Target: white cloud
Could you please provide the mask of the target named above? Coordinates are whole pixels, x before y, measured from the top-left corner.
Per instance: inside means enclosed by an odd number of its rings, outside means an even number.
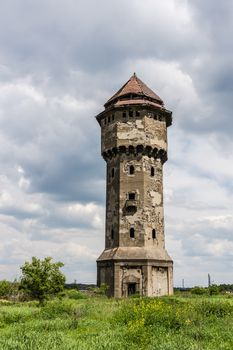
[[[209,216],[205,218],[203,218],[203,221],[207,221],[212,227],[216,229],[220,229],[222,228],[232,230],[233,224],[233,215],[227,214],[229,215],[223,215]]]

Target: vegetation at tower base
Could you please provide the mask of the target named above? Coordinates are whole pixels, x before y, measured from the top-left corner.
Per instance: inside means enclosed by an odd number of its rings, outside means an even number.
[[[192,350],[196,349],[209,350],[223,349],[228,350],[233,349],[233,298],[225,296],[192,296],[183,298],[179,296],[155,298],[146,298],[108,299],[103,296],[75,300],[65,296],[61,298],[56,298],[47,302],[44,307],[38,307],[38,302],[31,302],[17,303],[0,301],[0,349],[9,350],[102,350],[136,350]]]
[[[47,257],[43,260],[37,259],[36,257],[32,257],[32,262],[26,262],[21,268],[22,272],[22,276],[20,280],[19,290],[23,291],[27,295],[33,299],[37,300],[43,304],[46,299],[57,294],[63,290],[65,282],[65,277],[60,270],[61,267],[63,267],[63,263],[60,262],[52,263],[52,257]]]
[[[221,287],[215,284],[213,284],[208,287],[194,286],[196,287],[191,288],[190,293],[196,295],[210,295],[210,296],[214,295],[218,295],[220,293],[221,289]]]

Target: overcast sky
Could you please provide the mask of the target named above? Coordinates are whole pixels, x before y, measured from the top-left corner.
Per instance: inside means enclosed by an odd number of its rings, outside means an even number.
[[[173,111],[173,124],[169,129],[169,159],[164,168],[166,232],[166,246],[174,261],[174,278],[176,286],[181,285],[183,277],[187,286],[207,284],[207,273],[217,283],[233,283],[233,111],[233,2],[229,0],[220,1],[214,0],[120,0],[116,1],[102,0],[8,0],[0,2],[0,279],[6,278],[11,280],[20,275],[19,265],[33,256],[41,257],[50,256],[65,263],[64,271],[68,280],[87,283],[96,281],[96,259],[104,247],[105,185],[105,164],[100,155],[100,128],[94,117],[103,109],[103,105],[129,78],[134,72],[165,101],[166,107]]]

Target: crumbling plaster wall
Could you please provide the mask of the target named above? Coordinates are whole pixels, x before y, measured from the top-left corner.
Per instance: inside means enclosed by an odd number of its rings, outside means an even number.
[[[101,147],[102,153],[107,150],[117,147],[123,146],[127,147],[131,145],[135,146],[139,145],[150,146],[153,148],[158,148],[162,149],[167,150],[167,132],[165,118],[163,121],[155,120],[154,117],[155,114],[146,110],[140,110],[140,116],[135,116],[136,110],[133,109],[134,117],[127,117],[123,118],[123,110],[113,112],[105,115],[107,116],[102,120],[101,124],[102,134],[101,143]],[[112,119],[114,114],[114,121]]]
[[[123,109],[112,112],[106,112],[104,117],[101,121],[102,136],[101,141],[102,154],[106,153],[107,171],[106,225],[106,250],[121,247],[127,247],[131,250],[134,246],[143,248],[139,254],[137,249],[137,258],[142,262],[129,261],[126,254],[122,260],[98,261],[98,286],[105,282],[110,286],[109,294],[118,297],[127,296],[127,282],[135,280],[137,284],[137,290],[141,295],[154,296],[172,294],[172,260],[162,261],[156,260],[149,263],[146,259],[144,247],[149,249],[153,248],[155,252],[165,251],[164,236],[163,191],[163,161],[160,157],[154,156],[149,152],[144,152],[146,148],[167,151],[167,134],[166,123],[162,116],[158,117],[156,113],[142,108],[133,108],[133,117],[129,117],[129,109],[124,109],[127,116],[123,117]],[[135,193],[136,211],[126,211],[126,205],[130,192]],[[132,226],[135,230],[135,238],[130,238],[129,231]],[[130,174],[130,166],[134,166],[134,174]],[[155,229],[156,237],[152,237],[152,229]],[[154,176],[150,176],[152,166],[154,170]]]
[[[141,155],[136,158],[131,155],[121,155],[120,170],[120,191],[119,220],[120,238],[119,242],[121,246],[157,246],[164,247],[164,236],[163,199],[162,176],[162,164],[160,160]],[[136,195],[136,211],[133,215],[125,210],[125,206],[130,192],[137,194]],[[134,227],[135,231],[135,238],[130,238],[129,233],[130,227]],[[128,174],[130,165],[134,165],[135,171],[133,175]],[[155,239],[152,238],[152,229],[155,229],[156,235]],[[151,168],[152,166],[155,170],[154,176],[151,176]]]
[[[128,153],[118,154],[107,160],[107,194],[106,217],[106,247],[109,248],[119,245],[126,246],[132,246],[155,245],[164,246],[164,231],[163,227],[164,223],[163,210],[163,189],[162,185],[163,181],[162,166],[161,160],[139,154],[126,152]],[[140,116],[134,117],[122,117],[123,113],[121,110],[114,113],[114,120],[112,120],[112,114],[107,114],[105,119],[102,122],[102,151],[107,151],[113,147],[126,146],[132,146],[136,148],[139,145],[155,147],[167,149],[167,142],[166,125],[165,121],[153,120],[153,113],[146,110],[140,110]],[[130,191],[136,193],[136,200],[137,204],[136,211],[133,215],[126,210],[126,202]],[[129,231],[132,226],[135,230],[135,238],[129,238]],[[134,165],[135,173],[132,175],[129,174],[129,166]],[[152,240],[152,229],[156,229],[156,238]],[[154,167],[155,173],[154,177],[150,176],[151,167]]]

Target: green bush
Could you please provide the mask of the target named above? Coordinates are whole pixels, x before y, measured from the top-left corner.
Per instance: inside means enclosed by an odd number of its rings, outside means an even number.
[[[103,283],[103,285],[102,283],[100,287],[98,287],[90,288],[90,292],[91,290],[94,294],[101,295],[106,295],[107,291],[108,291],[109,287],[107,284]]]
[[[64,292],[64,296],[69,298],[70,299],[78,300],[81,299],[85,299],[88,297],[85,294],[81,292],[76,289],[69,289]]]
[[[1,280],[0,283],[0,297],[6,297],[10,295],[11,293],[12,287],[12,283],[6,280]]]
[[[220,294],[220,288],[216,285],[214,284],[208,287],[209,296],[210,295],[216,295]]]
[[[191,294],[198,295],[203,295],[208,293],[208,290],[206,288],[198,286],[196,286],[191,289]]]
[[[2,280],[1,282],[0,280],[0,298],[2,298],[10,300],[19,300],[20,296],[21,296],[19,292],[19,284],[17,281],[11,282],[6,280]]]

